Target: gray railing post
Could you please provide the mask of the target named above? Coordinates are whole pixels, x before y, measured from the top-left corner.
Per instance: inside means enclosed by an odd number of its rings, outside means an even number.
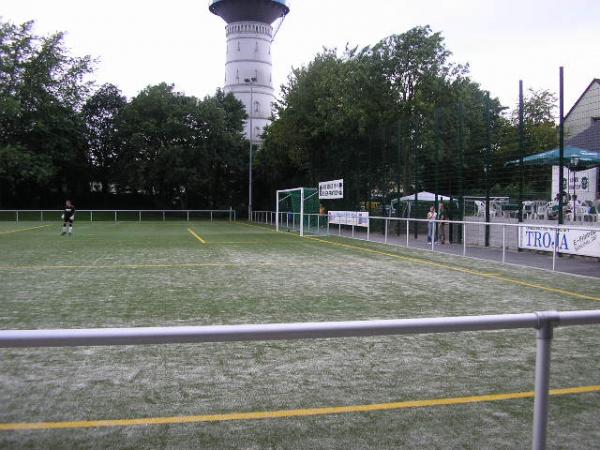
[[[189,222],[190,220],[190,213],[188,209],[186,212],[186,221]]]
[[[114,214],[114,221],[116,224],[117,220],[117,212],[115,209]]]
[[[16,221],[18,224],[19,220],[19,212],[17,209],[16,214]]]
[[[539,323],[537,333],[536,367],[535,368],[535,390],[533,432],[532,450],[543,450],[546,448],[548,415],[549,393],[550,365],[551,353],[551,344],[553,336],[553,328],[558,322],[559,313],[555,312],[546,312],[542,313],[537,313]]]

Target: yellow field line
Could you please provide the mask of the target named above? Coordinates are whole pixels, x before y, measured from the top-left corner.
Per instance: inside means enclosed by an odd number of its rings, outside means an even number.
[[[532,288],[560,294],[562,295],[600,302],[600,298],[563,289],[549,287],[531,283],[491,273],[487,273],[431,261],[415,257],[405,256],[364,247],[347,244],[306,236],[304,238],[310,240],[325,243],[332,245],[351,249],[364,251],[370,253],[381,255],[425,265],[468,274],[496,280]]]
[[[254,244],[258,245],[262,245],[269,244],[266,242],[259,242],[255,241],[253,242],[247,241],[249,242],[237,241],[216,242],[211,242],[206,244],[213,245],[230,245],[234,244],[237,245],[250,245]]]
[[[180,263],[176,264],[126,264],[104,265],[66,265],[36,266],[0,266],[0,271],[19,270],[40,270],[85,269],[120,269],[129,268],[134,269],[155,268],[159,269],[168,268],[185,268],[208,267],[220,267],[253,266],[281,266],[281,264],[275,263],[253,263],[249,264],[229,263]],[[293,266],[297,266],[299,264],[293,264]]]
[[[2,231],[1,230],[0,235],[7,234],[16,233],[26,231],[43,228],[51,226],[49,225],[42,225],[44,226],[39,226],[21,229],[16,230]]]
[[[228,262],[220,263],[186,263],[164,264],[125,264],[103,265],[50,265],[14,266],[0,265],[0,271],[23,270],[52,270],[75,269],[145,269],[185,268],[220,267],[269,267],[273,266],[282,267],[298,267],[326,266],[330,264],[326,262],[315,262],[283,264],[279,262],[242,263]],[[212,246],[212,242],[207,244]]]
[[[0,431],[35,430],[63,429],[137,426],[214,422],[271,419],[354,413],[360,413],[440,406],[457,405],[508,400],[534,398],[534,392],[521,392],[517,393],[496,394],[449,398],[372,404],[285,410],[249,412],[203,415],[147,418],[50,422],[18,423],[0,423]],[[600,385],[550,390],[550,395],[557,396],[600,392]]]
[[[203,244],[207,244],[207,242],[200,236],[192,230],[188,228],[187,231],[190,233],[198,240]]]

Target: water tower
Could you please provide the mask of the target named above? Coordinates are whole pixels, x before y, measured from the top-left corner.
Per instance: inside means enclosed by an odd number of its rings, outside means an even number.
[[[271,46],[276,32],[271,25],[280,18],[279,26],[289,11],[288,0],[210,0],[209,9],[212,13],[221,17],[226,23],[226,56],[224,93],[233,93],[245,106],[249,117],[245,131],[247,138],[254,144],[260,144],[260,137],[264,128],[269,122],[272,104],[275,99],[272,77],[272,67]]]

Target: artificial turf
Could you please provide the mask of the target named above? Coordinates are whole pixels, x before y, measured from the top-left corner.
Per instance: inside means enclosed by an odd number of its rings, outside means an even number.
[[[73,237],[60,236],[60,224],[32,222],[0,223],[0,329],[20,329],[199,325],[381,319],[527,312],[552,309],[561,310],[598,309],[600,280],[504,266],[439,254],[431,254],[331,237],[311,239],[238,222],[165,222],[76,223]],[[535,354],[535,330],[501,332],[221,344],[0,350],[0,423],[62,421],[181,416],[367,404],[532,391]],[[460,405],[309,417],[203,423],[55,430],[0,431],[0,447],[49,448],[97,447],[102,448],[517,448],[530,446],[532,399],[522,399]],[[553,388],[600,385],[600,326],[556,329],[550,382]],[[549,443],[554,448],[593,448],[600,440],[597,418],[600,413],[600,392],[552,398]]]

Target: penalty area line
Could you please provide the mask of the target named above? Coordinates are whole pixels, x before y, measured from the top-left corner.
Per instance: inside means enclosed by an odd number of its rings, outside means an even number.
[[[331,245],[390,257],[397,259],[413,262],[419,264],[426,265],[452,271],[473,275],[517,285],[559,294],[571,297],[594,301],[600,301],[600,298],[567,290],[540,285],[519,280],[492,273],[482,272],[457,266],[453,266],[424,259],[418,257],[406,256],[373,249],[365,247],[336,242],[323,239],[306,236],[303,239],[324,243]]]
[[[207,244],[207,242],[200,236],[191,229],[189,228],[186,230],[190,233],[198,240],[203,244]]]
[[[43,228],[51,226],[49,225],[42,225],[44,226],[39,226],[21,229],[4,231],[0,231],[0,235],[16,233],[20,232],[33,230]]]
[[[163,417],[131,419],[116,419],[52,422],[18,423],[0,423],[0,431],[40,430],[88,428],[140,426],[233,421],[274,419],[355,413],[363,413],[428,407],[458,405],[520,399],[529,399],[535,397],[535,392],[523,392],[460,397],[360,405],[283,410],[232,413],[205,415]],[[587,386],[550,390],[550,396],[559,396],[600,392],[600,385]]]

